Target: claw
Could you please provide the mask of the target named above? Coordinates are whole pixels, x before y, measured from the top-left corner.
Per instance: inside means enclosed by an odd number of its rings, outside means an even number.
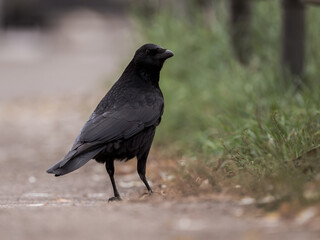
[[[152,196],[153,194],[153,192],[151,191],[147,191],[149,192],[146,192],[140,195],[139,199],[145,199]]]
[[[108,202],[121,201],[123,200],[119,197],[112,197],[108,199]]]

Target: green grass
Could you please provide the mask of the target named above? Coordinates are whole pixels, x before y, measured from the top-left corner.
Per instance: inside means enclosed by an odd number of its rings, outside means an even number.
[[[308,204],[320,201],[320,160],[316,156],[308,159],[308,169],[296,166],[292,160],[304,153],[320,145],[320,29],[318,25],[320,21],[320,8],[309,8],[307,14],[307,26],[306,84],[299,93],[283,77],[279,60],[281,28],[280,6],[277,0],[269,1],[258,1],[253,4],[252,37],[253,54],[249,66],[243,66],[235,59],[229,38],[228,13],[225,1],[216,1],[214,14],[209,25],[199,10],[194,10],[191,18],[186,18],[165,8],[159,8],[153,16],[147,19],[140,19],[140,28],[147,42],[154,42],[173,51],[176,55],[167,61],[163,69],[160,83],[165,99],[165,110],[163,120],[156,134],[156,145],[165,152],[189,159],[180,169],[175,178],[188,182],[198,191],[203,180],[208,180],[213,190],[249,195],[260,199],[271,195],[279,203],[286,201]]]

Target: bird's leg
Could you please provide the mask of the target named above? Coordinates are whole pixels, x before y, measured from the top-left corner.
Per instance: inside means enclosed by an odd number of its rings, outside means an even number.
[[[149,194],[152,194],[153,192],[149,185],[145,175],[146,173],[146,165],[148,154],[148,152],[139,157],[138,156],[137,165],[137,171],[141,180],[142,180],[145,185],[147,189]]]
[[[114,197],[109,198],[108,202],[109,201],[120,201],[121,199],[115,183],[114,176],[114,160],[109,160],[109,158],[106,162],[106,169],[109,175],[112,185],[114,193]]]

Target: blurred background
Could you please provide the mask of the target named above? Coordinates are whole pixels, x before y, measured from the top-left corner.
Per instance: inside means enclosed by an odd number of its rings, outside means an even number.
[[[164,4],[150,5],[151,16],[146,16],[142,23],[141,31],[149,41],[154,41],[167,46],[175,52],[175,57],[168,63],[162,76],[161,85],[165,95],[166,111],[156,139],[157,146],[164,148],[169,155],[181,160],[175,180],[182,190],[189,193],[213,191],[244,196],[251,195],[257,204],[270,210],[281,209],[293,213],[298,207],[319,204],[320,196],[320,163],[318,153],[320,141],[319,134],[319,94],[320,46],[319,37],[320,7],[318,1],[281,0],[258,1],[233,0],[229,1],[179,1],[169,5]]]
[[[110,71],[104,67],[117,67],[119,57],[113,60],[113,55],[121,55],[130,51],[134,41],[126,41],[134,34],[130,32],[130,22],[126,13],[129,7],[125,7],[126,1],[78,1],[51,1],[21,0],[13,1],[1,1],[1,40],[0,58],[1,64],[1,98],[22,96],[26,91],[36,95],[54,93],[72,88],[76,91],[81,91],[94,86],[90,81],[102,80]],[[111,45],[120,41],[119,46],[116,50]]]
[[[154,188],[166,197],[199,196],[210,194],[228,196],[247,205],[258,207],[266,211],[272,211],[277,218],[298,219],[304,211],[308,211],[301,221],[319,220],[320,182],[320,80],[320,0],[145,0],[88,0],[0,0],[0,176],[0,207],[5,208],[36,206],[101,205],[112,193],[104,168],[92,161],[74,173],[63,178],[53,178],[44,172],[47,168],[65,155],[83,124],[102,97],[118,78],[138,47],[147,42],[151,42],[172,50],[176,55],[167,61],[161,73],[160,85],[165,97],[165,110],[163,120],[158,129],[148,164],[148,175]],[[138,198],[144,189],[135,171],[135,161],[116,166],[120,190],[124,199]],[[0,224],[16,231],[15,222],[20,213],[3,215],[14,220],[8,227],[6,218],[0,219]],[[54,215],[56,220],[49,232],[58,227],[68,232],[58,221],[59,215]],[[18,221],[22,228],[14,236],[22,236],[29,231],[23,228],[24,221]],[[41,212],[38,221],[45,218],[48,213]],[[30,235],[34,240],[38,233],[31,230]],[[86,217],[79,211],[74,211],[79,218]],[[203,231],[211,234],[209,224]],[[224,239],[233,239],[221,233]],[[203,239],[209,235],[198,235]]]

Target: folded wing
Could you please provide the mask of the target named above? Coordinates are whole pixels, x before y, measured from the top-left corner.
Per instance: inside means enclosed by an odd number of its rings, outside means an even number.
[[[52,173],[58,176],[66,174],[79,168],[82,166],[104,149],[106,143],[107,143],[121,139],[128,139],[146,128],[153,125],[157,125],[163,112],[163,102],[159,101],[151,105],[141,106],[136,108],[132,107],[124,107],[120,109],[107,111],[99,115],[93,114],[84,126],[68,154],[59,162],[47,170],[48,173]]]

